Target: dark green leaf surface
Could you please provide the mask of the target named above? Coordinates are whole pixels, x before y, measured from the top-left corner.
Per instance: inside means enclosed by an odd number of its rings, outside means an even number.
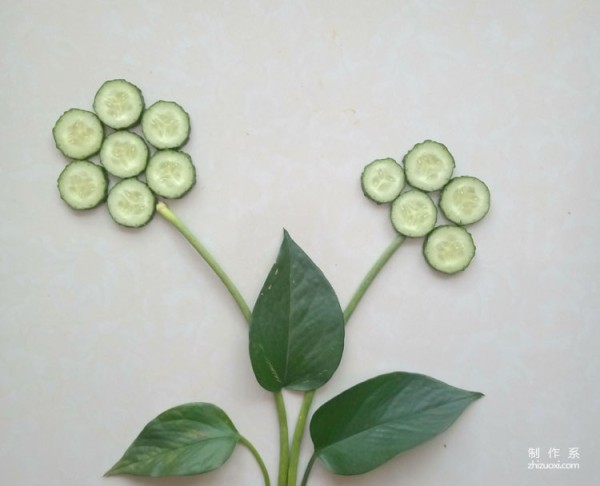
[[[320,387],[330,379],[340,363],[344,345],[344,318],[339,302],[333,289],[321,271],[285,231],[284,238],[275,264],[268,275],[254,308],[250,328],[250,354],[253,370],[260,385],[266,389],[275,392],[285,388],[297,390],[310,390]]]
[[[410,449],[446,430],[460,415],[469,404],[484,395],[453,387],[427,376],[402,372],[396,372],[378,376],[352,387],[323,405],[316,411],[311,421],[310,430],[317,458],[332,472],[343,475],[355,475],[365,473],[379,466],[403,451]]]
[[[127,474],[143,476],[178,476],[199,474],[216,469],[226,462],[231,455],[240,437],[232,422],[221,409],[211,404],[203,403],[189,403],[169,409],[148,423],[123,456],[105,475]]]

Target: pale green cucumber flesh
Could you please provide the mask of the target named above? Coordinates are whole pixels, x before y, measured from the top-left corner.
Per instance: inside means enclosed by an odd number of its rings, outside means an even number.
[[[444,225],[436,228],[427,236],[424,242],[423,251],[426,260],[432,268],[441,272],[449,274],[453,274],[464,270],[468,267],[475,255],[476,249],[472,236],[467,230],[460,226],[448,225]]]
[[[128,227],[140,227],[146,225],[154,216],[156,203],[155,196],[145,183],[134,178],[122,180],[113,186],[108,195],[107,203],[109,212],[113,220],[120,225]]]
[[[196,173],[194,165],[190,156],[184,152],[172,150],[159,150],[150,158],[146,171],[146,181],[151,190],[161,197],[173,199],[179,198],[186,194],[194,185],[196,181]]]
[[[450,179],[454,170],[455,164],[454,159],[444,144],[430,140],[424,142],[417,144],[405,155],[403,160],[407,182],[412,186],[418,189],[428,192],[436,191],[442,188]]]
[[[488,212],[490,208],[490,193],[488,187],[480,180],[471,176],[460,176],[453,179],[441,190],[439,204],[441,209],[445,217],[450,221],[460,225],[465,225],[472,224],[481,220]]]
[[[128,178],[136,176],[143,172],[146,167],[149,156],[149,150],[144,140],[138,134],[125,130],[119,130],[108,135],[105,140],[100,151],[100,161],[107,171],[113,175],[122,178]]]
[[[385,158],[376,160],[368,164],[364,169],[361,176],[361,186],[364,194],[370,199],[379,204],[389,203],[398,197],[405,184],[405,177],[403,168],[392,158]]]
[[[419,190],[414,189],[403,193],[392,203],[391,210],[391,218],[392,224],[397,231],[401,234],[408,237],[419,237],[424,236],[430,232],[435,226],[437,219],[437,209],[435,204],[429,195]]]
[[[86,159],[97,153],[100,149],[104,138],[104,129],[101,122],[94,113],[84,110],[74,108],[68,110],[64,113],[59,118],[53,128],[53,136],[57,148],[67,157],[71,159],[82,160]]]
[[[175,102],[160,100],[147,108],[142,117],[142,130],[146,139],[151,145],[157,149],[172,149],[180,147],[187,141],[190,133],[190,123],[189,116],[182,107]]]
[[[93,106],[94,110],[102,122],[106,125],[114,129],[121,129],[128,128],[136,124],[140,120],[144,107],[144,100],[140,89],[130,82],[123,79],[115,79],[107,81],[100,87],[95,96]]]
[[[81,161],[77,160],[69,163],[63,170],[59,176],[57,182],[59,193],[64,202],[74,209],[81,210],[94,208],[103,202],[107,197],[108,180],[106,172],[103,168],[89,161]]]

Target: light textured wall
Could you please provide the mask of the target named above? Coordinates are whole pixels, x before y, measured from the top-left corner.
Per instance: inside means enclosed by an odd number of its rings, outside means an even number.
[[[394,236],[386,210],[363,198],[358,181],[363,165],[379,157],[400,158],[415,143],[430,137],[445,143],[455,155],[458,175],[474,174],[490,185],[493,207],[487,218],[472,229],[479,253],[467,273],[447,279],[432,272],[423,261],[419,242],[406,242],[379,276],[350,322],[342,366],[317,397],[316,405],[363,379],[391,370],[423,372],[457,386],[485,393],[448,432],[363,477],[338,478],[315,466],[311,485],[591,485],[597,478],[599,389],[599,239],[600,3],[592,1],[274,1],[104,1],[3,2],[0,12],[0,182],[0,483],[14,486],[260,485],[259,470],[246,450],[239,450],[222,470],[203,477],[156,481],[101,477],[150,419],[171,406],[190,401],[210,401],[225,409],[241,432],[254,442],[274,474],[277,458],[277,432],[273,399],[256,384],[247,359],[247,326],[222,285],[180,236],[159,217],[143,230],[129,231],[115,226],[104,209],[76,215],[59,200],[55,181],[65,161],[54,147],[50,130],[60,114],[71,106],[90,109],[95,91],[106,79],[123,77],[139,85],[149,103],[161,98],[179,101],[192,116],[192,137],[186,148],[198,165],[198,187],[172,207],[222,263],[250,304],[255,300],[286,229],[328,276],[344,306],[367,269]],[[566,463],[568,447],[580,448],[579,471],[530,471],[528,449],[560,448]],[[291,396],[288,413],[294,421],[299,400]],[[312,451],[308,439],[301,458],[304,463]]]

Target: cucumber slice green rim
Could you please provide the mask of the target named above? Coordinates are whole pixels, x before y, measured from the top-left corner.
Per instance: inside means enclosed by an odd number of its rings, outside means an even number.
[[[72,208],[78,210],[84,210],[96,207],[106,200],[107,195],[108,183],[107,173],[104,168],[89,161],[81,161],[77,160],[69,163],[62,171],[58,178],[57,183],[59,193],[64,202]]]
[[[181,147],[189,138],[190,130],[190,121],[189,116],[181,106],[175,102],[160,100],[147,108],[142,117],[142,130],[146,139],[151,145],[157,149],[172,149]]]
[[[165,198],[174,199],[180,198],[186,194],[194,185],[196,181],[196,173],[194,165],[191,158],[188,154],[181,151],[171,150],[159,150],[150,158],[146,171],[146,181],[151,190],[158,195]]]
[[[404,156],[403,161],[407,180],[410,185],[418,189],[428,192],[436,191],[442,188],[450,179],[455,167],[455,162],[453,157],[444,144],[430,140],[417,144]]]
[[[110,174],[122,178],[127,178],[136,176],[143,172],[146,167],[149,156],[149,149],[142,137],[132,132],[125,130],[119,130],[108,135],[105,139],[102,145],[99,156],[102,164]]]
[[[361,176],[361,185],[364,195],[378,204],[382,204],[391,202],[398,197],[405,184],[405,176],[404,171],[401,165],[391,158],[385,158],[376,160],[368,164],[364,169]]]
[[[437,209],[435,204],[429,195],[417,189],[414,189],[403,193],[391,204],[391,218],[392,224],[396,230],[401,234],[408,237],[421,237],[427,235],[435,227],[437,220]]]
[[[445,217],[450,221],[460,225],[466,225],[476,223],[486,216],[490,208],[490,192],[487,186],[480,180],[471,176],[461,176],[452,179],[444,187],[440,194],[439,205]]]
[[[145,183],[135,178],[130,178],[122,180],[113,186],[108,195],[107,203],[109,213],[114,221],[123,226],[135,228],[144,226],[151,221],[154,215],[156,203],[155,196]]]
[[[56,146],[67,158],[79,160],[84,160],[96,154],[100,150],[104,137],[104,129],[98,117],[92,112],[75,108],[68,110],[60,116],[53,128],[53,136]]]
[[[434,229],[425,239],[423,249],[424,256],[428,264],[436,270],[448,274],[453,274],[463,271],[468,267],[475,255],[476,249],[472,236],[463,226],[443,225]]]
[[[123,79],[115,79],[104,82],[96,93],[93,104],[93,108],[101,121],[107,126],[117,130],[131,127],[138,123],[142,114],[144,107],[144,101],[141,90],[136,86],[128,81]]]

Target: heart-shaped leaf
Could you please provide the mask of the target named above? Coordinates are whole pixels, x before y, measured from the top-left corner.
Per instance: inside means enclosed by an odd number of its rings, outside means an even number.
[[[324,404],[315,412],[310,425],[310,431],[315,449],[315,456],[332,472],[343,475],[355,475],[365,473],[379,466],[403,451],[410,449],[446,430],[460,415],[469,404],[484,395],[480,393],[459,389],[427,376],[402,372],[396,372],[378,376],[352,387]]]
[[[273,392],[286,388],[297,390],[310,390],[320,387],[330,379],[340,363],[344,345],[344,318],[339,302],[332,287],[320,270],[284,230],[284,237],[277,259],[266,280],[254,307],[250,328],[250,357],[256,378],[262,387]]]
[[[105,475],[128,474],[142,476],[180,476],[204,473],[218,468],[228,460],[240,438],[239,434],[230,419],[220,408],[208,403],[190,403],[175,407],[164,412],[148,423],[123,456]]]

